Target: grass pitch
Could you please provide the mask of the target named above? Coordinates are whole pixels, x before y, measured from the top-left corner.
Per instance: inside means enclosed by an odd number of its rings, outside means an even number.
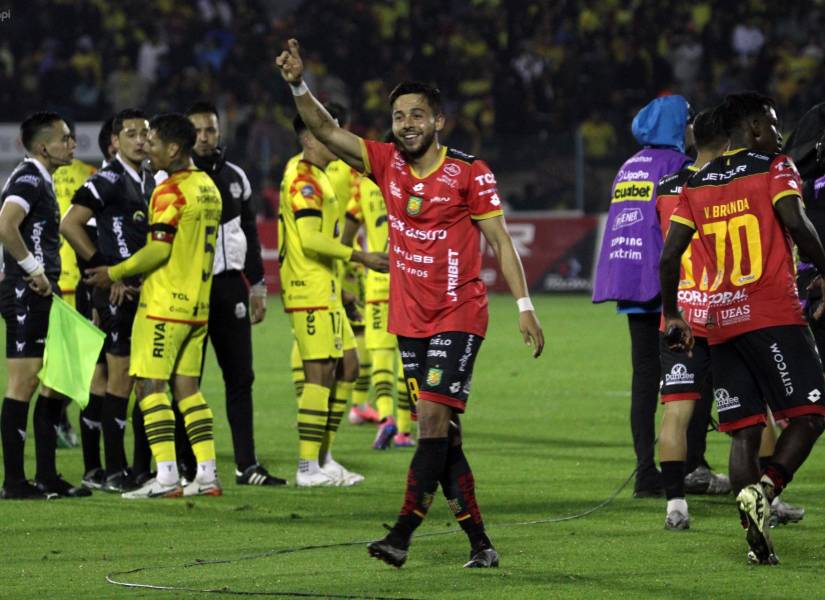
[[[392,523],[401,503],[410,450],[371,451],[374,427],[343,424],[335,446],[337,460],[367,476],[363,485],[342,489],[266,489],[236,486],[220,373],[210,353],[203,386],[215,414],[218,458],[226,495],[220,498],[132,501],[97,492],[91,498],[45,502],[0,502],[0,537],[4,551],[0,569],[0,598],[195,598],[198,592],[129,590],[106,583],[105,575],[147,566],[153,569],[115,577],[128,582],[262,594],[293,593],[312,596],[435,598],[669,598],[676,599],[753,597],[782,599],[819,597],[823,588],[822,565],[825,554],[822,499],[825,459],[818,447],[786,493],[786,500],[809,509],[802,523],[773,530],[780,567],[750,567],[745,564],[746,545],[732,498],[690,497],[692,529],[678,534],[664,531],[664,500],[634,500],[630,484],[610,503],[583,518],[553,523],[523,524],[582,513],[599,504],[625,481],[635,466],[628,425],[630,365],[626,318],[615,315],[612,305],[593,306],[586,297],[539,297],[534,299],[547,336],[545,355],[533,361],[517,333],[515,306],[510,298],[491,297],[491,327],[477,363],[465,428],[465,446],[476,477],[479,502],[491,536],[502,556],[500,570],[468,571],[461,568],[469,547],[439,494],[420,533],[437,535],[414,540],[407,564],[400,571],[369,558],[363,544],[278,554],[288,548],[369,540],[382,536],[381,522]],[[272,299],[266,322],[255,328],[255,427],[259,459],[274,473],[294,479],[296,452],[295,407],[288,362],[290,331],[276,299]],[[59,450],[58,467],[70,482],[79,482],[82,469],[81,451]],[[712,433],[707,446],[710,463],[724,470],[729,443],[724,435]],[[34,474],[33,442],[27,447],[27,474]]]

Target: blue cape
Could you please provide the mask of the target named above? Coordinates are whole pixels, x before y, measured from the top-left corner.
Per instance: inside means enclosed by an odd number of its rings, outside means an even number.
[[[644,146],[670,147],[684,153],[684,133],[689,113],[689,103],[680,95],[671,95],[656,98],[642,108],[634,118],[632,124],[632,132],[636,140]]]

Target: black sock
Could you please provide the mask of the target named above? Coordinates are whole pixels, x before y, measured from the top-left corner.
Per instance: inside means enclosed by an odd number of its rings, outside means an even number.
[[[22,402],[8,398],[4,398],[2,408],[0,412],[0,436],[2,440],[4,471],[4,485],[21,483],[25,480],[24,461],[24,449],[28,410],[28,402]]]
[[[84,465],[84,472],[88,473],[93,470],[101,468],[100,451],[101,419],[101,412],[103,400],[102,396],[90,393],[88,405],[80,413],[80,434]]]
[[[257,463],[255,452],[253,425],[253,415],[251,391],[251,387],[240,387],[236,389],[227,387],[227,400],[226,404],[227,416],[232,436],[234,455],[238,471],[243,472],[248,468]]]
[[[61,427],[67,429],[72,428],[68,418],[68,408],[71,403],[71,398],[66,397],[62,398],[61,405],[61,411],[59,423]]]
[[[662,474],[663,486],[665,491],[666,499],[669,500],[676,498],[685,498],[684,479],[686,470],[684,461],[662,461],[660,464]]]
[[[173,411],[175,415],[175,435],[176,457],[181,477],[186,479],[193,480],[197,472],[197,461],[193,452],[189,436],[187,433],[184,419],[178,408],[177,402],[173,402]]]
[[[57,426],[59,426],[63,405],[63,398],[51,398],[40,394],[37,399],[34,410],[33,419],[35,442],[36,468],[36,480],[43,482],[51,481],[57,478],[56,461]]]
[[[149,473],[151,468],[151,451],[146,434],[144,424],[143,415],[138,402],[135,402],[132,415],[132,420],[134,439],[134,445],[132,469],[136,476]]]
[[[101,417],[104,445],[104,451],[107,477],[122,472],[126,466],[125,461],[124,438],[129,399],[107,393],[102,406]]]
[[[493,547],[485,532],[484,525],[475,496],[475,487],[473,474],[460,445],[449,447],[444,471],[440,479],[442,490],[455,517],[469,539],[474,552]]]
[[[764,472],[765,468],[771,463],[772,459],[772,454],[771,456],[759,457],[759,467],[761,472]]]
[[[389,534],[394,544],[406,547],[413,532],[422,522],[431,504],[440,478],[444,471],[448,452],[448,438],[425,438],[419,440],[419,444],[414,455],[408,472],[404,502],[397,521]]]

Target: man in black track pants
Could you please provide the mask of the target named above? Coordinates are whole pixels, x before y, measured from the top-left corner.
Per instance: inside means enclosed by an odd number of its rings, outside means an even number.
[[[286,484],[286,480],[274,476],[258,463],[255,450],[253,426],[252,386],[254,379],[252,350],[251,325],[263,321],[266,310],[266,291],[260,245],[258,238],[254,209],[250,203],[251,185],[242,168],[226,160],[224,148],[220,146],[219,120],[216,107],[208,102],[196,102],[185,112],[197,130],[197,137],[193,158],[196,166],[211,176],[221,193],[223,205],[221,222],[217,239],[210,304],[208,334],[224,377],[226,400],[226,409],[233,440],[237,484],[275,486]],[[189,448],[181,448],[178,455],[185,475],[194,471],[188,469],[194,462]],[[183,442],[187,436],[177,436]]]

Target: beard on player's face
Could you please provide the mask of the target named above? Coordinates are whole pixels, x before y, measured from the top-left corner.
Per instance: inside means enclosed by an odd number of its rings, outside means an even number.
[[[434,142],[436,133],[434,128],[427,131],[410,130],[406,129],[394,135],[396,145],[399,146],[403,154],[407,157],[413,159],[419,158],[427,152]],[[409,141],[403,136],[411,134],[416,134],[417,136],[414,140]]]

